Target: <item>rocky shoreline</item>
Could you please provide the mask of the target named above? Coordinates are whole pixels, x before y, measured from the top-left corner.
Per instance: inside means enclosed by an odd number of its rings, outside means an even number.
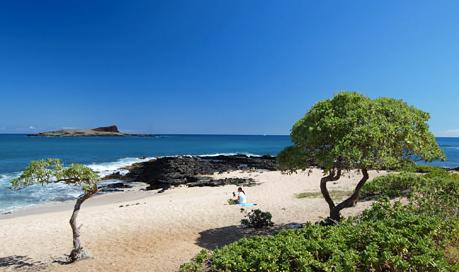
[[[215,179],[210,176],[216,173],[221,173],[239,170],[266,171],[274,171],[278,170],[276,157],[268,155],[262,156],[249,156],[240,154],[236,155],[200,156],[176,156],[162,157],[144,162],[135,163],[123,169],[129,172],[124,175],[117,171],[111,175],[104,177],[104,179],[108,179],[121,180],[121,182],[102,186],[102,191],[106,192],[117,191],[121,191],[132,187],[129,183],[136,182],[140,182],[148,184],[145,190],[154,190],[161,189],[162,191],[175,186],[184,185],[191,187],[235,185],[244,186],[252,186],[256,184],[254,180],[250,178],[229,178]],[[459,168],[450,168],[449,171],[459,171]]]
[[[254,180],[250,178],[235,178],[213,179],[208,176],[217,173],[221,173],[238,170],[261,170],[272,171],[277,170],[276,158],[272,156],[259,156],[261,157],[242,155],[221,155],[219,156],[187,156],[163,157],[144,162],[134,164],[126,168],[129,172],[125,175],[118,173],[105,177],[105,179],[118,179],[127,182],[143,182],[148,184],[147,190],[153,190],[158,189],[165,190],[171,187],[181,185],[186,185],[190,187],[199,186],[221,186],[230,184],[247,186],[251,186],[255,184]]]

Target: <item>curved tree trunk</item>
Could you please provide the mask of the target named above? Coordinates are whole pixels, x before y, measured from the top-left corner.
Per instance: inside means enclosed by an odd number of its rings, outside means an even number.
[[[89,256],[85,251],[81,245],[80,238],[80,232],[81,224],[78,228],[76,222],[79,211],[83,202],[89,198],[97,192],[97,190],[94,191],[86,192],[80,196],[78,198],[75,204],[72,215],[69,222],[72,229],[73,241],[73,248],[69,256],[70,263],[72,262],[86,258]]]
[[[338,170],[335,176],[335,171],[331,170],[333,171],[330,171],[329,175],[322,178],[320,184],[321,193],[329,206],[330,210],[332,210],[335,206],[335,204],[330,195],[327,186],[327,182],[334,181],[338,180],[340,178],[341,174],[341,170]]]
[[[360,190],[368,179],[369,177],[367,169],[361,169],[363,176],[357,185],[352,194],[352,195],[337,205],[332,207],[330,207],[330,219],[335,222],[339,222],[341,218],[341,214],[340,213],[342,209],[354,206],[358,199]]]

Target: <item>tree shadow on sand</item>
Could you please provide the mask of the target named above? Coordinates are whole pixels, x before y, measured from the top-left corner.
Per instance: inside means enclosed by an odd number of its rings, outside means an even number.
[[[213,250],[217,248],[236,241],[247,235],[245,231],[241,227],[237,226],[228,226],[226,227],[218,228],[206,230],[199,233],[200,235],[198,239],[196,240],[196,244],[200,246],[209,250]]]
[[[1,257],[0,258],[0,268],[6,268],[10,267],[15,269],[19,269],[27,271],[37,271],[45,268],[46,264],[43,263],[39,261],[36,261],[29,257],[28,256],[12,255],[13,256]]]
[[[291,229],[300,228],[304,225],[302,223],[293,222],[286,224],[278,224],[272,227],[265,229],[261,229],[257,230],[252,228],[247,228],[240,226],[236,226],[236,225],[217,228],[206,230],[199,233],[200,235],[195,243],[201,247],[209,250],[213,250],[217,248],[223,247],[223,246],[241,239],[241,238],[246,237],[257,235],[270,235],[284,229]]]

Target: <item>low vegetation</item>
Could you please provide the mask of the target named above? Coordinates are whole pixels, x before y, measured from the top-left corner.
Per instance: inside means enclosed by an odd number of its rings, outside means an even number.
[[[424,178],[420,175],[416,173],[408,172],[403,172],[399,174],[390,174],[382,176],[377,177],[363,187],[359,196],[363,199],[374,199],[386,197],[391,198],[407,196],[411,193],[414,184],[421,182]]]
[[[251,210],[250,212],[246,213],[245,218],[241,219],[241,224],[247,227],[257,229],[266,228],[274,225],[275,224],[271,221],[272,217],[272,216],[270,212],[264,212],[259,209],[254,209],[256,210]],[[243,209],[240,211],[244,213],[247,212]]]
[[[245,238],[214,251],[203,251],[190,262],[181,266],[181,271],[459,271],[459,176],[443,170],[433,170],[421,175],[413,173],[393,174],[378,178],[366,185],[362,190],[368,197],[381,196],[377,202],[360,216],[343,220],[339,224],[326,226],[308,223],[301,229],[281,231],[274,235]],[[400,196],[406,196],[407,201],[401,202],[388,199]]]

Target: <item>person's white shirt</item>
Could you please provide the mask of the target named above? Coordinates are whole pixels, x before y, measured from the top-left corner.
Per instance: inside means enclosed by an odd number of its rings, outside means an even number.
[[[246,202],[246,196],[243,192],[239,192],[238,194],[239,198],[239,204],[245,204]]]

